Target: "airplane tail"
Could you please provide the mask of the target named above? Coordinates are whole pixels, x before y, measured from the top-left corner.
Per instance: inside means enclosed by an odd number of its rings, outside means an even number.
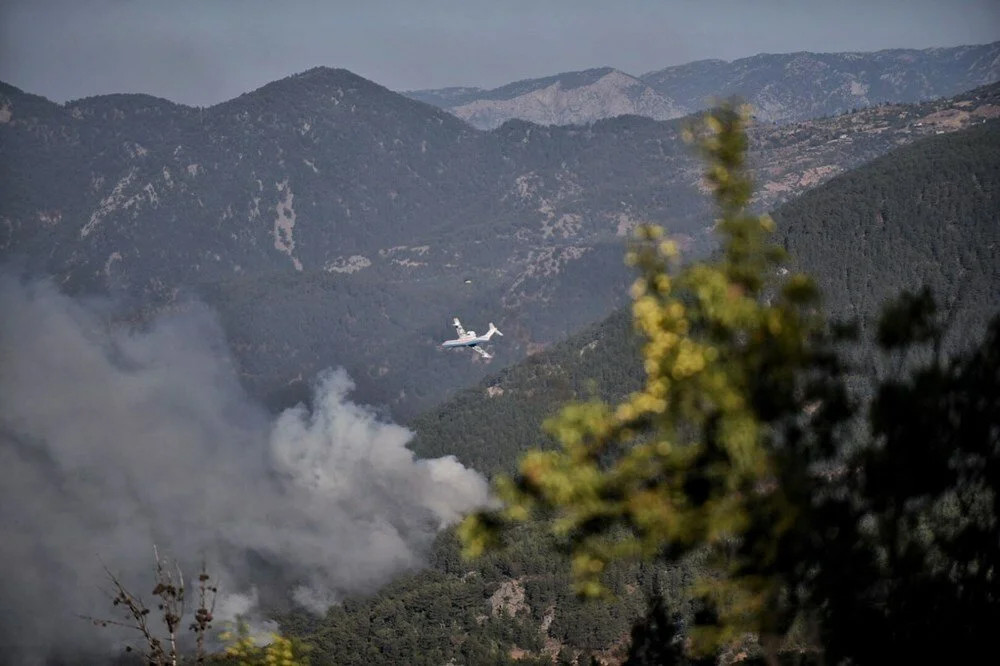
[[[503,333],[496,328],[493,322],[489,322],[489,328],[485,336],[487,339],[491,338],[493,334],[497,334],[503,337]]]

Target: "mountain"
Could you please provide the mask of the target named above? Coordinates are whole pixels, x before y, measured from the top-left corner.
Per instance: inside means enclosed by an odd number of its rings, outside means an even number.
[[[408,96],[443,108],[480,129],[493,129],[514,118],[545,125],[586,124],[600,119],[626,115],[637,115],[660,120],[667,120],[685,115],[687,111],[675,103],[669,96],[659,93],[639,79],[613,68],[606,67],[516,82],[488,91],[475,88],[452,88],[407,92]]]
[[[928,137],[833,179],[774,211],[779,238],[789,245],[799,266],[818,276],[833,314],[873,313],[878,303],[902,289],[929,283],[937,287],[965,289],[966,314],[952,325],[969,342],[982,340],[966,328],[1000,310],[1000,272],[995,258],[1000,225],[997,202],[1000,191],[1000,120],[946,135]],[[319,645],[323,660],[333,663],[386,663],[427,659],[428,663],[502,663],[511,655],[550,662],[558,654],[569,656],[601,655],[602,663],[622,663],[630,626],[644,610],[640,592],[658,589],[669,603],[676,603],[683,585],[691,580],[692,563],[672,563],[612,572],[610,582],[617,597],[615,604],[593,603],[582,605],[568,593],[568,560],[544,534],[529,527],[512,537],[508,549],[468,563],[459,559],[453,535],[441,537],[430,569],[398,580],[371,598],[348,600],[317,627],[301,627],[304,634]],[[525,449],[554,445],[541,430],[542,422],[568,400],[596,397],[615,402],[640,387],[644,376],[630,314],[623,308],[604,320],[462,392],[413,421],[417,436],[410,446],[423,456],[451,454],[485,472],[510,471]],[[391,632],[372,619],[390,617]],[[391,644],[394,636],[401,636],[405,647]]]
[[[1000,80],[1000,41],[991,44],[945,48],[883,50],[877,52],[762,54],[733,61],[703,60],[650,72],[637,77],[607,67],[516,82],[489,91],[478,88],[452,88],[406,92],[409,97],[439,106],[481,128],[493,128],[512,118],[544,124],[581,124],[628,113],[663,120],[705,109],[713,98],[740,96],[751,103],[760,121],[784,123],[802,121],[884,103],[916,102],[949,96]]]
[[[856,318],[869,333],[883,303],[906,288],[917,292],[924,284],[932,288],[939,306],[953,310],[949,346],[963,348],[980,338],[990,317],[1000,309],[1000,139],[1000,119],[958,132],[926,138],[839,176],[777,209],[773,215],[789,250],[798,263],[818,279],[830,310],[845,318]]]
[[[985,45],[922,49],[894,49],[874,52],[763,54],[730,62],[715,60],[701,61],[644,74],[640,78],[660,94],[671,95],[684,109],[699,109],[713,96],[740,96],[751,104],[757,117],[763,121],[784,123],[838,114],[854,109],[885,103],[913,102],[951,96],[973,88],[1000,80],[1000,41]]]
[[[121,317],[139,325],[159,309],[184,307],[192,296],[208,301],[218,311],[246,387],[276,408],[305,398],[318,370],[343,365],[357,383],[356,400],[384,407],[397,418],[408,419],[457,391],[600,318],[622,304],[631,275],[623,264],[624,240],[640,221],[660,222],[694,255],[710,250],[712,239],[698,161],[680,138],[685,119],[661,122],[630,115],[584,127],[544,127],[517,120],[486,133],[435,107],[404,97],[344,70],[320,68],[278,81],[215,107],[197,109],[142,95],[108,95],[58,105],[8,86],[0,86],[0,258],[24,274],[48,274],[67,292],[115,294]],[[956,130],[1000,113],[1000,85],[955,98],[919,105],[886,106],[798,125],[753,127],[751,159],[762,188],[756,205],[769,209],[845,170],[929,134]],[[496,358],[487,363],[470,354],[437,349],[456,314],[472,329],[493,319],[506,335],[495,346]]]

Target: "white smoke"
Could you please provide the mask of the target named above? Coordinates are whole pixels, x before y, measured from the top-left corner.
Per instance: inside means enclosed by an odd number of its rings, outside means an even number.
[[[406,447],[411,431],[379,420],[372,411],[347,399],[354,385],[343,371],[325,373],[316,383],[312,411],[299,405],[272,421],[240,388],[219,327],[208,308],[193,306],[136,331],[108,325],[107,303],[71,300],[46,282],[23,283],[0,277],[0,535],[0,653],[30,661],[48,653],[96,648],[108,640],[76,614],[108,616],[111,607],[99,592],[104,564],[141,593],[151,584],[151,544],[157,544],[190,568],[205,560],[230,595],[223,604],[246,611],[259,589],[286,591],[298,603],[318,613],[347,594],[370,591],[400,571],[418,566],[436,532],[487,500],[486,480],[451,457],[419,461]]]

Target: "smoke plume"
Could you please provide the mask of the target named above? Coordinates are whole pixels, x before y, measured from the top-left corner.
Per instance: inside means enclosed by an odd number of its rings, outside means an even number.
[[[406,447],[411,431],[379,420],[372,411],[347,399],[354,385],[343,370],[325,373],[315,384],[312,408],[294,407],[272,420],[240,387],[220,328],[210,310],[196,304],[137,329],[111,325],[107,302],[71,300],[46,282],[25,283],[0,277],[0,597],[0,653],[29,663],[57,653],[108,648],[109,636],[78,618],[78,614],[110,616],[111,606],[100,592],[105,565],[136,591],[145,594],[152,581],[151,545],[156,544],[191,570],[204,560],[229,596],[223,605],[247,609],[246,600],[279,592],[317,613],[347,594],[370,591],[400,571],[417,566],[436,532],[487,500],[485,480],[450,457],[419,461]]]

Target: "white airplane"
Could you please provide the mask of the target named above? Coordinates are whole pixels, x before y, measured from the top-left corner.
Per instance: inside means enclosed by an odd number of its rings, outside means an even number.
[[[475,331],[465,331],[457,317],[452,320],[458,336],[456,339],[444,341],[441,346],[445,348],[467,347],[471,348],[485,358],[492,358],[492,355],[483,350],[479,345],[488,342],[494,334],[504,335],[495,326],[491,321],[487,333],[478,337]]]

